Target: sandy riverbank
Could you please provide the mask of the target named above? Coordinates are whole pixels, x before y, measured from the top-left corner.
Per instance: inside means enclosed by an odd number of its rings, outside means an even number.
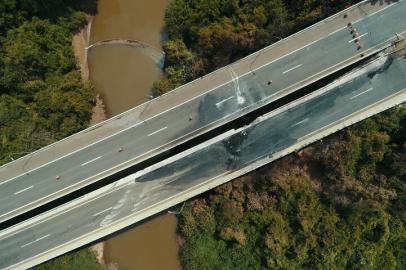
[[[119,268],[117,264],[113,263],[106,263],[105,259],[104,258],[105,242],[100,242],[90,247],[90,249],[95,255],[97,260],[101,265],[105,266],[107,270],[119,270]]]
[[[72,44],[76,58],[77,58],[83,80],[87,83],[89,80],[89,69],[87,57],[87,51],[86,47],[89,46],[90,29],[93,21],[93,16],[88,16],[88,24],[82,29],[77,33],[73,35]],[[96,94],[95,106],[93,107],[92,114],[90,122],[90,126],[95,124],[103,121],[107,119],[107,117],[104,103],[99,93]]]

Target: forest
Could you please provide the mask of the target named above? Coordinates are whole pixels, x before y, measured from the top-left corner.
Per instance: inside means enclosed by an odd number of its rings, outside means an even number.
[[[179,232],[184,240],[181,249],[180,256],[184,270],[273,269],[406,269],[406,107],[401,105],[333,135],[305,149],[306,158],[299,158],[293,154],[258,170],[221,186],[188,202],[180,217]],[[357,1],[323,1],[311,0],[303,1],[263,0],[247,1],[229,0],[196,1],[172,0],[165,15],[168,39],[164,46],[166,56],[165,77],[154,84],[154,94],[159,95],[207,73],[232,62],[297,31]]]
[[[221,186],[188,202],[180,215],[178,231],[183,239],[180,254],[184,270],[280,269],[406,269],[406,107],[401,105],[357,124],[308,147],[304,159],[292,154],[258,170]],[[86,23],[86,15],[96,11],[96,1],[62,0],[45,1],[39,0],[1,0],[0,8],[0,165],[85,128],[88,124],[94,99],[93,87],[88,83],[82,81],[71,44],[72,34]],[[320,20],[358,1],[318,0],[171,0],[168,6],[165,19],[168,38],[164,45],[166,55],[165,76],[152,87],[156,96],[232,62]],[[87,248],[41,265],[37,269],[101,269]]]
[[[62,0],[45,1],[37,0],[1,0],[0,5],[0,150],[0,165],[11,161],[30,152],[74,133],[86,127],[90,118],[94,94],[91,85],[82,81],[72,47],[72,34],[86,23],[86,14],[95,10],[95,3],[86,1]]]

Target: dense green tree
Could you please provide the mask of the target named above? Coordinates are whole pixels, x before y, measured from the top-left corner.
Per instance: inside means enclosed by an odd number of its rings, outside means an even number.
[[[82,82],[77,66],[71,43],[72,33],[85,23],[85,16],[82,10],[87,11],[92,8],[91,1],[70,1],[10,0],[0,2],[0,105],[0,136],[2,140],[0,155],[0,162],[4,163],[28,153],[33,150],[78,131],[86,127],[89,119],[93,100],[93,91],[91,86]]]
[[[33,18],[33,20],[25,22],[19,27],[9,31],[3,44],[3,61],[4,65],[1,74],[3,78],[1,88],[6,92],[13,95],[18,94],[26,96],[33,95],[30,91],[27,92],[25,88],[30,85],[31,81],[43,80],[47,77],[64,74],[76,68],[76,61],[70,46],[65,46],[71,42],[71,37],[69,31],[63,27],[49,23],[47,20],[41,20],[37,18]]]

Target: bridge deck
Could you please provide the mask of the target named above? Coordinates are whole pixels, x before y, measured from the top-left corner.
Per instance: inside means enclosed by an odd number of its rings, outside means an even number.
[[[27,171],[31,170],[101,139],[121,131],[126,128],[163,112],[194,97],[202,94],[223,83],[224,83],[224,76],[219,76],[220,71],[226,69],[221,69],[211,73],[188,84],[182,86],[154,100],[149,101],[114,117],[49,146],[43,148],[39,150],[0,167],[0,182],[17,176]],[[257,58],[257,54],[261,54],[265,53],[271,57],[270,59],[256,60],[254,64],[258,66],[265,63],[265,61],[274,59],[295,49],[315,41],[322,36],[335,31],[345,26],[346,22],[340,17],[340,13],[289,37],[267,47],[260,51],[240,60],[233,64],[238,73],[242,73],[235,67],[240,65],[245,67],[251,63]],[[363,4],[362,8],[356,6],[351,8],[349,12],[352,18],[357,19],[363,17],[362,10],[366,8],[374,12],[384,8],[386,6]],[[31,157],[35,154],[35,158]]]
[[[263,117],[250,125],[239,130],[230,132],[162,162],[76,200],[4,231],[0,232],[0,268],[11,269],[29,267],[100,238],[227,181],[298,149],[314,141],[394,105],[406,101],[406,60],[400,58],[390,62],[387,57],[383,57],[357,70],[352,72],[332,84]]]
[[[344,19],[343,14],[336,15],[237,62],[181,87],[176,90],[135,108],[128,112],[18,160],[0,167],[0,222],[22,213],[116,172],[172,147],[177,144],[258,107],[275,100],[351,63],[360,59],[360,53],[370,53],[392,40],[395,34],[406,30],[406,22],[403,18],[406,7],[406,2],[402,0],[392,5],[363,3],[350,9],[348,19]],[[364,47],[358,52],[347,26],[349,20],[357,27]],[[268,80],[274,81],[271,86],[267,85]],[[60,181],[55,180],[56,174],[61,177]],[[125,151],[118,151],[122,146]]]

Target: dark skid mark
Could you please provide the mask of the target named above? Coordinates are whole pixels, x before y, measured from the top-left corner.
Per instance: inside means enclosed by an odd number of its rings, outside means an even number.
[[[241,156],[243,148],[243,144],[247,139],[250,133],[255,127],[250,127],[243,130],[227,139],[223,140],[222,143],[229,156],[226,162],[227,169],[232,170],[237,168],[240,166]]]
[[[249,133],[252,128],[248,128],[244,130],[236,134],[235,134],[229,138],[222,141],[224,147],[228,153],[234,156],[240,156],[241,148],[242,143],[247,139]]]
[[[159,168],[149,173],[142,176],[135,180],[137,182],[146,182],[153,181],[164,178],[168,178],[175,182],[181,179],[192,179],[201,173],[205,173],[206,168],[210,168],[215,166],[219,163],[218,159],[226,159],[228,155],[223,149],[215,145],[214,145],[209,148],[206,148],[196,152],[190,156],[185,159],[181,159],[165,166]],[[214,153],[210,156],[207,156],[207,153],[209,153],[209,149]],[[178,175],[178,171],[184,171],[183,173]]]
[[[201,101],[199,104],[198,113],[198,120],[196,124],[196,126],[204,126],[211,122],[211,120],[216,118],[217,116],[218,118],[218,110],[217,110],[215,105],[218,101],[218,99],[215,95],[211,94],[207,94]]]

